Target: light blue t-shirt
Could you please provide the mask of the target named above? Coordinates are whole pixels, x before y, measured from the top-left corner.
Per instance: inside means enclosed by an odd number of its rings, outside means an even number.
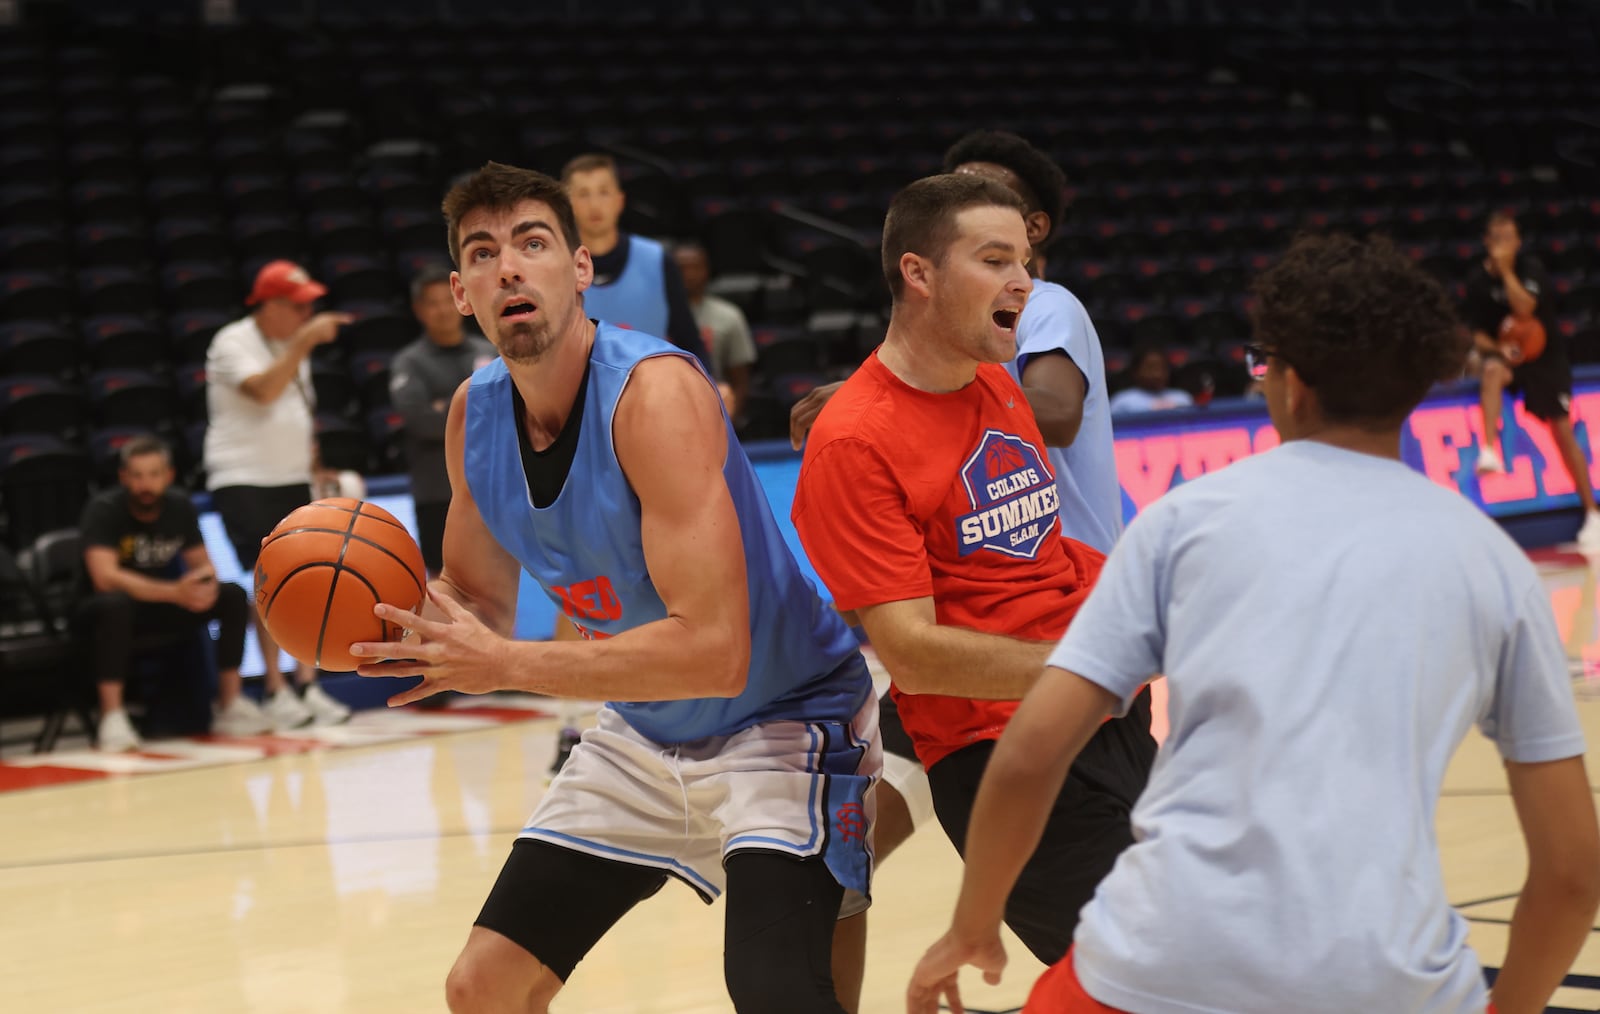
[[[1170,389],[1153,393],[1137,387],[1122,390],[1112,397],[1109,410],[1113,416],[1191,407],[1193,403],[1192,397],[1186,392],[1179,389]]]
[[[1108,554],[1123,529],[1122,498],[1117,475],[1102,348],[1098,336],[1085,307],[1070,291],[1058,284],[1036,279],[1017,328],[1018,353],[1005,367],[1020,386],[1022,372],[1033,355],[1063,351],[1086,377],[1086,389],[1081,422],[1075,441],[1067,448],[1048,447],[1051,468],[1056,472],[1063,534]]]
[[[1075,967],[1087,990],[1102,1003],[1147,1014],[1348,1014],[1354,1010],[1451,1014],[1484,1009],[1488,999],[1479,963],[1467,945],[1467,924],[1446,900],[1433,818],[1447,763],[1474,723],[1515,762],[1543,762],[1582,754],[1584,745],[1552,610],[1531,562],[1494,523],[1464,499],[1401,463],[1299,440],[1174,489],[1131,523],[1050,663],[1088,678],[1129,702],[1153,673],[1168,677],[1170,731],[1132,816],[1136,838],[1085,908],[1076,936]]]

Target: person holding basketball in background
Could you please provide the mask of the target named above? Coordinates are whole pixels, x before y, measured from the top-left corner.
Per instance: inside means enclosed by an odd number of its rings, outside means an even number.
[[[505,689],[610,702],[578,743],[519,836],[449,976],[445,994],[453,1011],[544,1011],[583,956],[628,911],[676,876],[709,902],[727,888],[724,978],[737,1010],[754,1014],[840,1012],[829,970],[829,948],[841,905],[864,908],[870,879],[871,789],[882,768],[870,674],[846,625],[819,598],[785,543],[709,376],[691,355],[655,336],[588,319],[583,302],[594,270],[561,183],[537,172],[491,163],[453,187],[444,200],[457,308],[473,315],[501,355],[456,391],[446,424],[446,459],[452,487],[440,578],[431,584],[429,618],[381,605],[375,613],[417,634],[411,643],[352,644],[362,675],[424,677],[390,704],[401,705],[444,689],[476,693]],[[511,640],[520,570],[526,569],[585,638],[579,642]]]
[[[1017,325],[1032,286],[1026,206],[1013,190],[981,174],[950,174],[916,181],[896,195],[884,224],[882,266],[894,303],[886,339],[822,409],[808,440],[793,506],[794,524],[810,559],[842,610],[855,612],[891,678],[891,694],[931,786],[932,806],[951,843],[964,851],[974,794],[996,740],[1093,583],[1105,558],[1096,548],[1062,536],[1058,486],[1024,390],[1000,367],[1017,353]],[[1040,960],[1050,964],[1067,951],[1080,908],[1132,838],[1128,814],[1144,786],[1155,751],[1147,693],[1127,716],[1105,723],[1054,799],[1048,832],[1005,904],[1005,920]]]
[[[1478,473],[1502,473],[1506,467],[1499,449],[1503,391],[1521,394],[1528,412],[1548,427],[1578,494],[1585,515],[1576,540],[1584,550],[1600,550],[1600,516],[1589,474],[1589,463],[1576,439],[1570,416],[1572,373],[1565,346],[1554,321],[1553,294],[1539,261],[1523,252],[1517,222],[1509,212],[1497,211],[1488,218],[1484,239],[1486,255],[1469,280],[1462,312],[1482,361],[1480,392],[1484,424],[1484,443],[1478,454]],[[1545,339],[1540,351],[1536,342],[1525,351],[1518,337],[1530,332]]]
[[[1526,555],[1483,512],[1400,461],[1401,426],[1434,383],[1459,371],[1467,348],[1442,287],[1383,238],[1304,237],[1255,283],[1253,363],[1283,445],[1172,490],[1132,522],[1075,620],[996,745],[973,809],[964,881],[950,930],[922,958],[907,991],[908,1014],[960,1009],[957,970],[973,963],[994,983],[1007,961],[998,930],[1011,887],[1041,839],[1059,785],[1110,714],[1126,712],[1156,672],[1171,683],[1171,730],[1133,818],[1137,837],[1085,907],[1071,953],[1039,979],[1024,1010],[1030,1014],[1319,1014],[1483,1012],[1489,999],[1464,919],[1447,900],[1433,823],[1446,767],[1474,723],[1499,747],[1528,851],[1528,871],[1492,997],[1501,1014],[1541,1012],[1590,932],[1600,894],[1600,833],[1583,757],[1585,743],[1548,594]]]

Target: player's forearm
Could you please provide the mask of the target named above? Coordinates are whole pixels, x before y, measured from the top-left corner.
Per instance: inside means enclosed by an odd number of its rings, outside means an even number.
[[[137,601],[156,603],[172,603],[178,600],[178,582],[151,578],[122,567],[116,567],[103,579],[93,581],[97,592],[120,592]]]
[[[1541,876],[1531,871],[1513,913],[1507,954],[1492,993],[1498,1014],[1537,1014],[1542,1011],[1571,966],[1591,930],[1600,894],[1600,885],[1593,871],[1572,877]]]
[[[1538,300],[1522,284],[1520,279],[1511,271],[1506,271],[1502,276],[1507,302],[1513,315],[1520,318],[1530,317],[1534,314]]]
[[[556,697],[640,702],[734,697],[743,691],[748,677],[750,650],[748,634],[707,624],[693,624],[670,616],[626,631],[611,638],[589,641],[513,641],[509,647],[508,678],[515,681],[514,689]]]
[[[261,404],[271,403],[281,396],[298,374],[301,363],[311,347],[299,339],[288,343],[285,353],[266,370],[246,380],[240,388],[246,395]]]
[[[1055,643],[1022,640],[950,626],[929,624],[906,636],[895,638],[888,642],[874,641],[874,647],[900,691],[913,694],[932,694],[994,700],[1020,700],[1037,681]]]

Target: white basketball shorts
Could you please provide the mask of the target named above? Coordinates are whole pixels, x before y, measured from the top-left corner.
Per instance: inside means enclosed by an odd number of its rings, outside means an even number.
[[[874,789],[883,768],[876,699],[870,698],[850,723],[783,721],[762,723],[733,735],[663,746],[637,733],[613,708],[601,708],[597,726],[586,731],[519,835],[605,858],[659,868],[688,884],[709,904],[725,889],[724,858],[743,849],[765,849],[804,858],[820,856],[846,892],[840,918],[862,912],[869,904],[872,859],[870,830],[875,817]]]

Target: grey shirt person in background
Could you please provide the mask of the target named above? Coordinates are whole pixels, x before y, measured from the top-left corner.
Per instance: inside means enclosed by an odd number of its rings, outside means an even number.
[[[493,345],[480,335],[464,333],[463,318],[455,308],[450,289],[448,269],[442,266],[426,268],[411,281],[412,309],[425,333],[394,355],[390,368],[390,400],[404,418],[407,458],[422,550],[430,575],[440,571],[444,522],[451,494],[445,459],[445,430],[448,407],[456,389],[473,371],[498,355]]]
[[[730,416],[739,420],[748,396],[751,371],[758,355],[745,314],[735,303],[706,292],[711,277],[707,252],[697,244],[687,243],[674,247],[673,255],[681,273],[692,310],[711,361],[714,378],[717,382]]]

